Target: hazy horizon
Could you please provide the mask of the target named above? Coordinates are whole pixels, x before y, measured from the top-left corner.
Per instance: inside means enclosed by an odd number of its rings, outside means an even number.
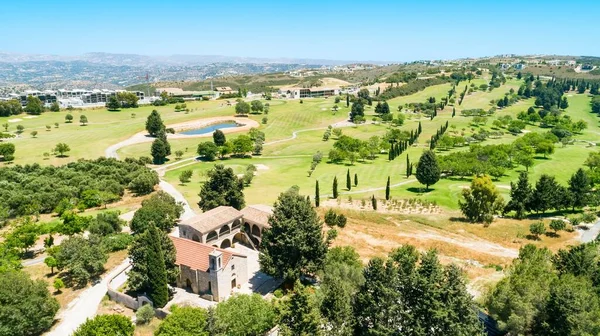
[[[469,0],[448,3],[438,0],[405,3],[401,2],[383,1],[369,5],[349,3],[337,0],[328,2],[306,1],[277,2],[264,0],[252,2],[229,1],[226,6],[215,2],[205,3],[188,0],[166,3],[153,0],[122,2],[107,0],[101,5],[66,0],[50,6],[39,0],[12,2],[2,5],[6,13],[22,13],[7,16],[0,24],[5,33],[0,38],[2,49],[8,52],[24,54],[46,54],[66,56],[97,52],[156,56],[171,55],[221,55],[252,58],[286,58],[396,62],[429,59],[451,59],[509,54],[600,55],[600,47],[591,41],[595,32],[594,17],[600,8],[600,3],[574,0],[567,5],[563,2],[535,0],[525,3],[511,0],[498,4]]]

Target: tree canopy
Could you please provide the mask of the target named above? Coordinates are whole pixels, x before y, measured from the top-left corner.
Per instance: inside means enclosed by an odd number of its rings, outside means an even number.
[[[133,336],[135,327],[134,326],[129,318],[125,316],[116,314],[107,314],[105,315],[98,315],[91,319],[87,319],[73,334],[73,336],[106,336],[110,335],[129,336]]]
[[[243,192],[244,185],[242,180],[238,179],[231,168],[227,168],[223,165],[217,164],[214,168],[208,172],[208,179],[203,185],[199,195],[201,199],[198,204],[203,211],[207,211],[220,206],[231,206],[239,210],[243,208],[245,204]]]
[[[421,156],[419,160],[417,167],[416,176],[418,181],[422,184],[426,185],[426,189],[428,190],[430,185],[436,184],[440,177],[440,170],[435,154],[430,150],[426,150]]]
[[[59,309],[59,305],[56,299],[52,297],[47,288],[48,284],[42,280],[32,280],[26,273],[19,271],[10,271],[0,273],[0,336],[20,336],[39,335],[50,328],[54,320],[55,315]]]
[[[303,274],[314,274],[322,267],[327,251],[327,247],[322,230],[322,224],[312,206],[306,197],[300,195],[296,189],[292,188],[281,194],[274,206],[273,215],[269,217],[270,228],[264,230],[261,245],[262,253],[259,258],[261,270],[270,275],[285,279],[291,282],[299,278]]]

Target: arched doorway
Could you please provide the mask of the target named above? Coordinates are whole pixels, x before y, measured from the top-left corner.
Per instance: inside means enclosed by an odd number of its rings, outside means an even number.
[[[246,222],[245,221],[243,228],[244,228],[244,232],[248,233],[249,234],[251,233],[251,229],[249,224]]]
[[[190,279],[188,279],[190,278],[186,279],[186,286],[185,288],[186,290],[191,292],[192,290],[192,283]]]
[[[220,248],[224,249],[227,248],[231,247],[231,243],[229,239],[225,239],[221,244]]]
[[[252,235],[256,237],[261,237],[261,234],[260,229],[257,225],[253,225],[252,228]]]

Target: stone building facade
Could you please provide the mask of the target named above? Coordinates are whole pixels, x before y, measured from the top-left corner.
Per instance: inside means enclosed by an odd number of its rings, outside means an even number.
[[[229,297],[233,289],[247,282],[248,282],[247,257],[229,250],[222,249],[191,240],[178,237],[170,237],[175,246],[177,255],[176,262],[180,270],[180,274],[177,280],[177,286],[183,288],[199,295],[206,299],[214,301],[221,301]]]

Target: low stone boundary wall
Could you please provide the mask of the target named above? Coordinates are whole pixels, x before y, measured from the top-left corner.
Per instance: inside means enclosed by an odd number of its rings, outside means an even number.
[[[118,273],[108,281],[107,293],[111,301],[113,301],[123,305],[126,307],[135,311],[145,304],[153,305],[152,301],[148,297],[144,296],[140,296],[136,298],[126,294],[113,289],[111,286],[112,281],[117,277],[128,270],[130,266],[128,266]],[[160,319],[163,319],[171,313],[161,308],[154,308],[155,316]]]

